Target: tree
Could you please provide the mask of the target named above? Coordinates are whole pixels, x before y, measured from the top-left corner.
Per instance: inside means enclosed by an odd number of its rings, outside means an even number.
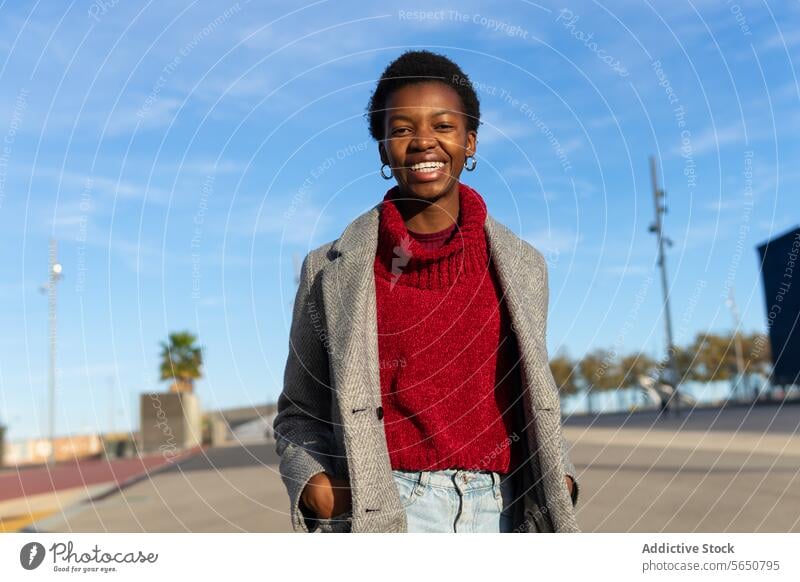
[[[596,389],[604,390],[618,386],[620,381],[619,374],[619,368],[615,361],[613,353],[607,350],[601,349],[595,349],[583,357],[578,364],[579,375],[584,382],[590,414],[592,410],[592,401],[591,394]]]
[[[697,353],[695,347],[695,343],[687,347],[675,346],[674,355],[678,376],[681,382],[698,380],[703,381],[705,376],[701,369],[700,363],[697,357]]]
[[[695,356],[696,365],[695,370],[701,381],[730,380],[737,370],[735,346],[733,336],[724,336],[712,333],[698,333],[692,346]]]
[[[161,342],[160,380],[175,380],[170,387],[170,392],[193,392],[194,381],[202,376],[201,368],[203,364],[202,348],[194,345],[198,337],[185,330],[184,332],[174,332],[169,334],[169,342]]]
[[[625,388],[638,385],[638,377],[641,375],[647,375],[650,370],[656,365],[656,362],[645,353],[633,353],[622,358],[620,365],[622,376],[622,380],[619,386]]]
[[[759,373],[763,375],[768,375],[772,366],[772,359],[769,338],[765,335],[754,332],[750,334],[741,334],[742,347],[744,362],[745,372],[750,373]]]
[[[682,381],[693,380],[704,382],[732,379],[738,372],[735,337],[733,334],[724,335],[707,332],[699,332],[689,347],[676,347],[675,357]],[[767,374],[771,363],[768,339],[764,335],[755,332],[748,334],[738,334],[741,341],[744,372]]]
[[[618,387],[622,379],[619,366],[614,353],[608,350],[602,349],[595,349],[583,357],[578,365],[581,376],[585,382],[595,388],[604,390]]]
[[[559,352],[549,363],[552,374],[559,391],[564,394],[573,394],[577,392],[576,379],[577,372],[576,367],[576,363],[568,356],[566,352]]]

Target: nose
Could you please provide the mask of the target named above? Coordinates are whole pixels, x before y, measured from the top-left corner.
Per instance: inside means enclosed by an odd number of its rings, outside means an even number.
[[[411,148],[421,150],[429,149],[432,147],[436,147],[438,141],[429,128],[420,128],[411,141],[410,146]]]

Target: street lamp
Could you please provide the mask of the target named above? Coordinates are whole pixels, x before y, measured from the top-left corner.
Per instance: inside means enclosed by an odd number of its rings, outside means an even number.
[[[663,216],[668,210],[662,202],[665,198],[665,192],[658,187],[655,158],[651,156],[650,161],[651,175],[655,209],[655,222],[649,227],[649,231],[657,235],[658,257],[657,263],[660,268],[661,274],[662,290],[664,298],[664,318],[666,330],[666,337],[668,350],[667,369],[668,382],[673,384],[674,406],[671,401],[668,406],[673,409],[679,414],[680,397],[678,392],[680,381],[680,376],[677,369],[675,353],[676,349],[674,344],[672,328],[669,289],[667,278],[666,256],[664,246],[672,246],[673,242],[663,234]]]
[[[738,307],[735,301],[733,287],[729,287],[729,297],[725,301],[726,306],[731,310],[734,322],[734,336],[736,359],[738,378],[739,376],[737,385],[741,387],[744,383],[744,362],[741,338],[739,333],[740,323],[740,317]]]
[[[49,408],[48,436],[50,445],[47,462],[51,465],[55,460],[55,407],[56,373],[57,321],[57,300],[56,283],[63,278],[63,267],[57,260],[57,242],[51,238],[49,245],[49,258],[48,281],[46,285],[41,286],[40,290],[48,294],[48,308],[49,330],[48,338],[49,348]]]

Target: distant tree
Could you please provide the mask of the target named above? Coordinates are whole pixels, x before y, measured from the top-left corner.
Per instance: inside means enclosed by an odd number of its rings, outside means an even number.
[[[735,348],[731,336],[723,336],[712,333],[701,333],[696,336],[694,344],[699,371],[705,381],[725,380],[730,379],[736,370]]]
[[[576,378],[577,376],[576,364],[568,355],[565,351],[558,354],[550,360],[550,368],[559,391],[563,394],[573,394],[577,392]]]
[[[634,353],[623,357],[619,365],[622,375],[621,387],[628,387],[637,385],[639,375],[647,375],[649,371],[656,365],[656,362],[645,353]]]
[[[589,408],[590,413],[592,410],[592,394],[597,390],[605,390],[619,386],[619,375],[618,366],[615,365],[615,358],[611,351],[599,348],[589,353],[585,354],[578,364],[578,369],[586,391]]]
[[[705,382],[730,379],[738,373],[735,338],[733,334],[722,334],[706,332],[699,332],[689,346],[676,349],[677,364],[683,380],[696,380]],[[739,334],[742,347],[742,352],[744,371],[768,374],[771,360],[770,356],[769,343],[764,335],[757,333]]]
[[[665,362],[657,362],[644,353],[633,353],[620,358],[612,351],[599,348],[586,354],[576,363],[563,353],[550,360],[550,367],[559,389],[564,393],[573,393],[581,386],[585,391],[591,412],[592,396],[595,391],[630,387],[637,383],[638,376],[648,374],[655,369],[660,369],[662,377],[670,375]],[[735,337],[731,334],[718,334],[707,332],[699,332],[688,346],[675,346],[674,358],[679,382],[698,381],[704,382],[731,379],[737,372]],[[768,376],[771,366],[770,342],[764,334],[755,333],[740,333],[744,371],[748,373],[758,373]]]
[[[674,356],[677,374],[680,382],[699,380],[703,380],[704,376],[700,369],[696,350],[693,343],[687,346],[675,346]],[[666,367],[666,361],[662,364]]]
[[[202,348],[195,345],[197,337],[189,331],[169,333],[169,342],[161,342],[160,380],[174,380],[170,388],[170,392],[193,392],[194,381],[202,377]]]
[[[733,377],[737,370],[735,346],[732,336],[725,336],[708,332],[702,332],[697,334],[691,348],[694,353],[696,364],[693,369],[698,380],[705,381],[727,380]]]
[[[745,372],[754,373],[758,373],[767,376],[771,370],[772,364],[772,358],[770,345],[768,336],[755,332],[748,334],[741,334],[743,356],[745,368]]]
[[[587,354],[582,358],[578,365],[581,376],[585,382],[591,385],[593,389],[599,389],[603,390],[618,387],[621,381],[619,366],[614,354],[609,350],[598,348]]]

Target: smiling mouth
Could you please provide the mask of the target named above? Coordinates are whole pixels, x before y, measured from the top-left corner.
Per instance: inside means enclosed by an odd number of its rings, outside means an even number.
[[[428,174],[433,173],[443,168],[446,164],[443,162],[422,162],[408,167],[413,172],[419,174]]]

